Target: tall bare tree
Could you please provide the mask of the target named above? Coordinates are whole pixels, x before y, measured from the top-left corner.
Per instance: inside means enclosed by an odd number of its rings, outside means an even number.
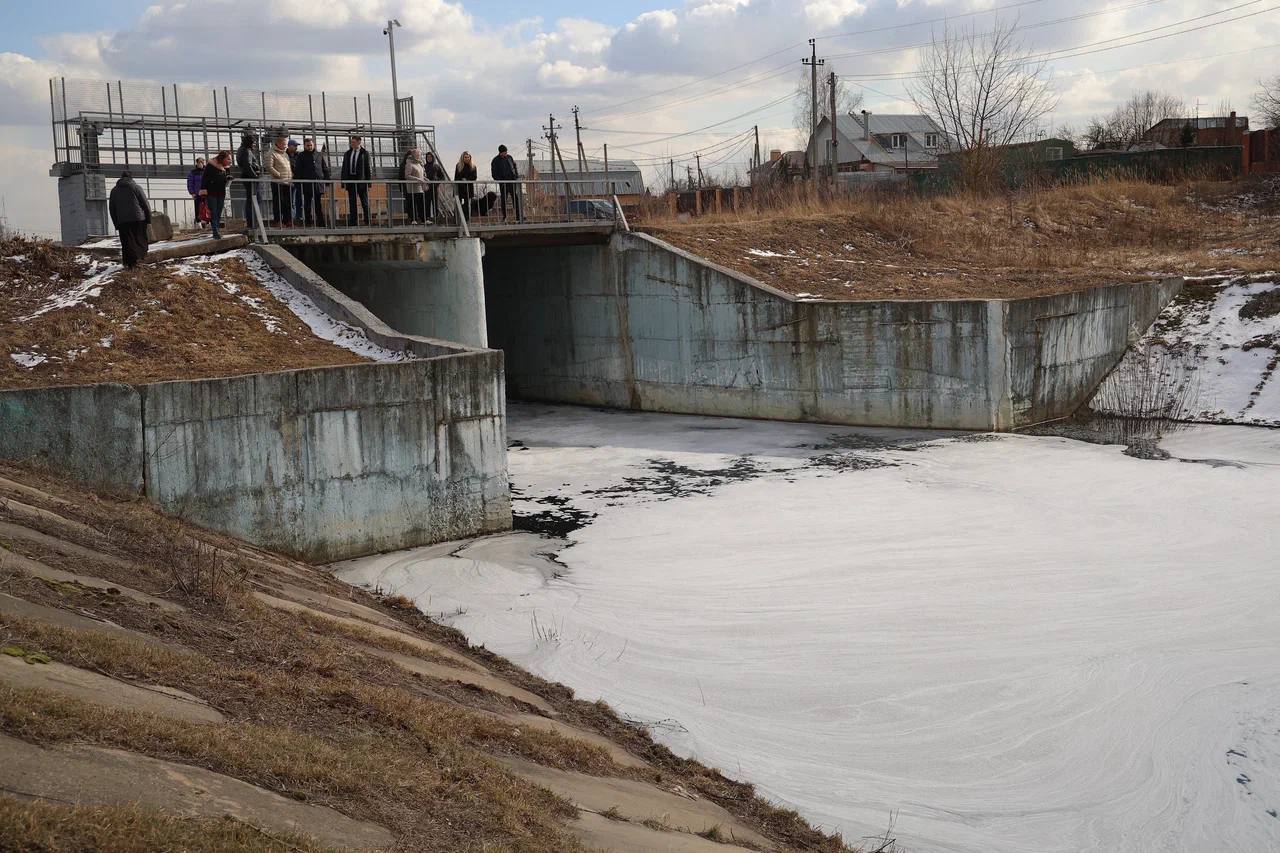
[[[1083,135],[1085,144],[1092,148],[1115,148],[1124,149],[1140,141],[1147,130],[1163,119],[1170,118],[1185,118],[1188,113],[1186,105],[1182,100],[1171,94],[1150,90],[1136,92],[1106,115],[1094,117],[1089,122]]]
[[[999,158],[992,155],[993,150],[1027,137],[1058,104],[1046,73],[1046,62],[1036,60],[1020,36],[1016,20],[996,20],[987,32],[980,32],[976,24],[956,31],[949,27],[935,34],[929,47],[924,51],[917,79],[907,87],[918,110],[932,117],[946,133],[949,148],[963,153],[966,170],[973,179],[988,180]]]
[[[807,140],[811,128],[810,115],[812,110],[810,73],[806,70],[797,82],[794,97],[794,118],[795,126]],[[845,115],[858,109],[863,102],[863,92],[852,90],[837,76],[836,87],[836,106],[838,115]],[[820,74],[818,80],[817,100],[818,106],[817,121],[821,121],[830,111],[830,79],[824,74]]]
[[[1280,128],[1280,75],[1260,81],[1260,89],[1254,96],[1253,105],[1261,114],[1257,126],[1265,128]]]

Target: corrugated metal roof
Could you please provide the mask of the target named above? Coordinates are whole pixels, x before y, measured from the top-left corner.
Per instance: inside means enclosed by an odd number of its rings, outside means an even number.
[[[895,133],[913,133],[917,134],[934,133],[942,134],[942,130],[930,117],[923,115],[897,114],[882,114],[870,113],[870,132],[874,134]],[[862,116],[853,117],[846,114],[837,117],[837,126],[840,132],[852,137],[863,134]]]
[[[928,149],[923,146],[925,134],[936,133],[942,136],[942,132],[932,120],[925,116],[883,116],[884,122],[878,122],[872,113],[871,139],[865,139],[861,117],[839,116],[836,124],[842,139],[838,153],[839,163],[857,162],[864,158],[874,164],[896,168],[928,167],[936,166],[939,149]],[[895,133],[908,135],[906,148],[888,149],[878,139]],[[825,139],[830,132],[821,130],[830,126],[825,118],[820,122],[819,139],[820,146],[816,153],[816,162],[823,163],[825,158]]]
[[[608,183],[604,181],[605,173],[603,160],[583,159],[585,171],[579,172],[577,168],[577,157],[564,157],[564,162],[567,172],[561,169],[559,163],[555,163],[554,172],[557,183],[550,187],[544,186],[544,191],[557,195],[565,195],[561,180],[582,182],[572,184],[571,192],[575,195],[642,194],[646,191],[643,176],[638,166],[631,160],[609,160]],[[532,161],[538,180],[550,182],[553,172],[553,165],[550,159]]]
[[[626,173],[639,173],[640,169],[632,160],[609,160],[609,169],[610,175]],[[602,176],[605,170],[603,160],[589,159],[584,159],[583,164],[585,169],[582,174],[588,177]],[[566,156],[563,161],[571,178],[578,173],[578,162],[576,156]],[[540,173],[550,173],[553,167],[550,159],[534,159],[534,168]],[[555,168],[556,174],[565,174],[557,161]]]

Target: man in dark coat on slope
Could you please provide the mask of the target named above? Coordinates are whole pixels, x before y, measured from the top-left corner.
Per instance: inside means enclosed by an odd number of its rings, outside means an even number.
[[[122,260],[126,267],[133,268],[147,256],[149,244],[147,232],[152,216],[151,208],[144,194],[134,181],[130,173],[126,171],[118,180],[109,194],[109,214],[112,222],[119,234],[121,244]]]

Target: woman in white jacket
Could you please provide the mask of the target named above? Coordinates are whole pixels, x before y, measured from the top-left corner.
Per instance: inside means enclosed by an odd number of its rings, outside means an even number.
[[[272,180],[272,227],[292,227],[292,206],[291,199],[292,168],[287,149],[288,135],[280,135],[267,155],[267,172]]]
[[[405,170],[407,208],[411,224],[421,224],[425,222],[426,216],[426,192],[428,188],[425,172],[419,149],[415,148],[409,151],[409,155],[405,165]]]

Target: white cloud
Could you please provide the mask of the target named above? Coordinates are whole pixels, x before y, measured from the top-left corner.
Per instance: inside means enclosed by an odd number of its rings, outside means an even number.
[[[557,60],[551,63],[545,63],[539,67],[537,74],[539,82],[549,88],[573,88],[603,83],[607,77],[607,69],[603,66],[583,67],[564,60]]]
[[[840,24],[850,17],[863,14],[867,8],[865,4],[856,0],[816,0],[806,3],[804,8],[806,17],[816,25],[820,27],[830,27]]]

